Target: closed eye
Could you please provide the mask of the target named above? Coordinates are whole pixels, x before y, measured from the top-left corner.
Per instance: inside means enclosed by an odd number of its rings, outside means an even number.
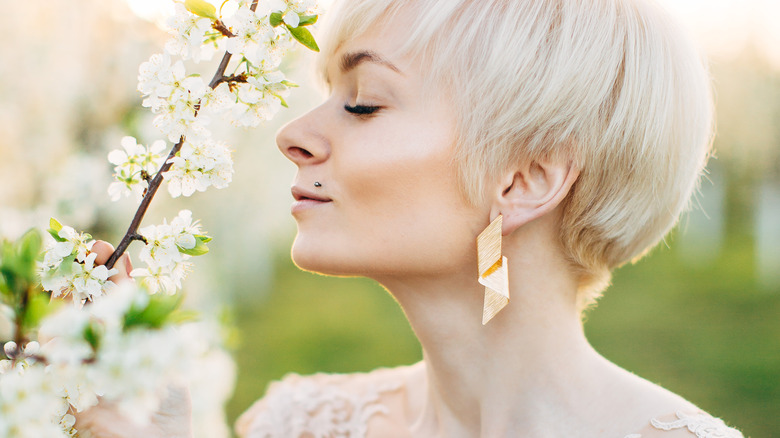
[[[346,111],[352,114],[359,115],[369,115],[373,114],[383,108],[380,106],[358,105],[352,106],[347,104],[343,106]]]

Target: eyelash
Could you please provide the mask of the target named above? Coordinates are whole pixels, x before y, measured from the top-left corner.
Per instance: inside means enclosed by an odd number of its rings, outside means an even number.
[[[359,105],[351,106],[345,103],[344,108],[348,113],[353,114],[359,116],[368,116],[372,115],[383,108],[379,106]]]

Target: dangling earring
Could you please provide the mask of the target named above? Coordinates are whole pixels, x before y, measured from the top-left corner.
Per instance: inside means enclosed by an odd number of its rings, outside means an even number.
[[[509,298],[507,259],[501,255],[502,237],[502,215],[500,215],[486,228],[479,235],[477,239],[479,277],[478,282],[485,286],[485,292],[482,324],[484,325],[508,304]]]

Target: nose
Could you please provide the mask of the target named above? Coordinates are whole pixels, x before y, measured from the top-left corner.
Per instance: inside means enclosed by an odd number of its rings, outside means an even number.
[[[322,114],[323,106],[314,109],[290,122],[280,129],[276,137],[277,146],[286,157],[298,166],[309,164],[316,164],[327,160],[330,154],[330,145],[327,139],[328,138],[323,128],[324,114]]]

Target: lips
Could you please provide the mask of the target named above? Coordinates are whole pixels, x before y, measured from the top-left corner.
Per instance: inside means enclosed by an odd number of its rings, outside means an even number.
[[[322,196],[312,192],[308,191],[294,185],[291,189],[292,197],[297,201],[303,201],[307,200],[321,202],[331,202],[332,199]]]
[[[322,195],[301,188],[297,186],[293,186],[291,192],[295,200],[291,207],[291,213],[299,220],[308,215],[303,212],[317,210],[325,205],[329,205],[332,203],[332,199]]]

